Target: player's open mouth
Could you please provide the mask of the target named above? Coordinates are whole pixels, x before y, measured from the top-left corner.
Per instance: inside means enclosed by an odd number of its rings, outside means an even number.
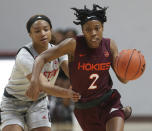
[[[91,39],[91,42],[98,42],[100,40],[98,38],[95,38]]]
[[[46,42],[47,40],[47,38],[42,39],[39,41],[43,42]]]

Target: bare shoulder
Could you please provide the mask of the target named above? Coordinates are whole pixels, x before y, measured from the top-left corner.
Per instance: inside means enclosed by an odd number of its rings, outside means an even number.
[[[113,56],[113,61],[117,55],[118,57],[118,48],[115,41],[114,40],[110,40],[110,49]]]
[[[110,40],[110,49],[113,50],[117,50],[118,49],[115,41],[111,39]]]

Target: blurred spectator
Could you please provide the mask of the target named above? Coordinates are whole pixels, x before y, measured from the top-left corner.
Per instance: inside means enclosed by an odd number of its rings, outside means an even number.
[[[63,99],[57,98],[53,98],[55,100],[56,104],[54,110],[52,110],[51,120],[52,122],[61,123],[72,123],[72,105],[69,100],[70,99]],[[64,103],[67,102],[67,104]],[[52,98],[51,100],[52,103]]]
[[[60,43],[61,41],[65,39],[64,31],[60,29],[59,29],[54,32],[53,33],[53,34],[55,38],[55,43],[54,44],[56,45]]]
[[[48,96],[49,100],[49,104],[48,108],[50,109],[50,113],[51,119],[52,122],[61,123],[65,122],[72,123],[72,115],[73,107],[72,103],[70,99],[61,99],[56,97],[50,96]],[[56,85],[61,86],[65,88],[69,88],[70,86],[70,82],[67,78],[66,80],[61,78],[58,78],[56,82]]]
[[[75,36],[78,34],[76,29],[72,28],[68,28],[70,29],[65,30],[65,38],[77,37]]]

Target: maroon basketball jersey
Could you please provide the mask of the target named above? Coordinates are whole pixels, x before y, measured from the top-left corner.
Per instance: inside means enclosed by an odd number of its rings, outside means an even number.
[[[85,39],[84,36],[79,36],[77,37],[76,38],[76,48],[73,62],[70,62],[69,65],[70,80],[72,85],[72,89],[77,92],[79,92],[82,96],[80,101],[83,102],[84,102],[97,98],[101,96],[108,90],[112,88],[112,81],[109,73],[109,69],[112,62],[112,56],[110,50],[110,39],[107,39],[103,38],[98,48],[94,49],[88,47]]]

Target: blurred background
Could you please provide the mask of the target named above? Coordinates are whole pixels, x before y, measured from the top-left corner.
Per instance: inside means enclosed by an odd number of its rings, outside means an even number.
[[[152,47],[151,43],[152,25],[152,0],[126,0],[128,1],[120,0],[42,0],[25,0],[27,1],[19,0],[0,0],[0,87],[0,102],[3,92],[3,90],[8,80],[14,63],[15,55],[18,49],[24,45],[31,41],[26,30],[26,23],[29,18],[33,15],[38,14],[44,14],[50,18],[53,26],[54,33],[56,37],[55,44],[57,44],[62,40],[68,37],[73,37],[78,34],[82,34],[81,27],[73,24],[73,21],[77,18],[75,18],[74,13],[70,8],[74,7],[83,8],[86,4],[88,8],[92,8],[92,3],[98,4],[102,6],[108,6],[107,15],[107,21],[104,26],[104,37],[112,38],[116,42],[120,51],[123,49],[131,49],[135,48],[140,51],[144,54],[146,62],[146,69],[143,75],[139,79],[132,81],[125,85],[119,82],[116,78],[112,70],[110,70],[114,84],[113,88],[117,88],[120,92],[122,96],[121,100],[124,106],[130,105],[132,107],[133,111],[132,117],[127,121],[125,127],[125,131],[152,131],[152,97],[151,95],[152,89],[151,85],[152,63],[151,51]],[[53,131],[81,131],[80,127],[74,117],[72,112],[73,108],[73,104],[70,100],[66,99],[61,99],[49,96],[49,100],[50,100],[48,108],[49,108],[52,117],[53,127]],[[61,70],[56,83],[57,84],[66,88],[70,87],[70,83],[69,81]]]

